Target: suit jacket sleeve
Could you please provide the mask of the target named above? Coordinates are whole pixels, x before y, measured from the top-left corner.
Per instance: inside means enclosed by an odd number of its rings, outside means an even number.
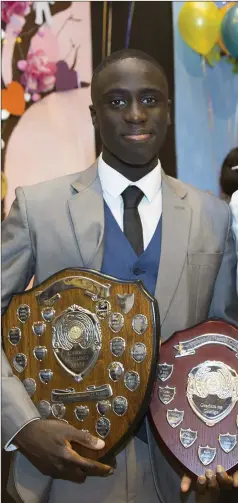
[[[227,205],[228,213],[227,224],[227,232],[222,262],[218,273],[216,281],[209,313],[209,318],[219,318],[227,321],[237,326],[238,326],[238,297],[236,289],[236,271],[237,263],[235,243],[232,233],[232,222],[231,211]]]
[[[35,262],[33,254],[27,217],[25,198],[22,189],[17,189],[16,194],[16,199],[13,204],[9,215],[2,225],[2,312],[6,309],[11,299],[13,293],[24,291],[33,275]],[[21,382],[13,373],[5,354],[3,352],[2,359],[2,440],[3,446],[7,444],[23,426],[33,419],[39,417],[39,414]]]

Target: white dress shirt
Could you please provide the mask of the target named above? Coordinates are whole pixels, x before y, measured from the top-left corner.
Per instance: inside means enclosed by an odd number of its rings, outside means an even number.
[[[232,213],[233,218],[232,223],[232,228],[234,237],[236,244],[237,265],[237,295],[238,293],[238,191],[234,192],[236,193],[233,193],[230,204],[230,206]]]
[[[131,181],[111,167],[102,159],[102,155],[99,156],[98,167],[99,176],[102,187],[104,199],[121,229],[123,232],[123,213],[124,209],[123,200],[121,194],[129,185],[134,185],[141,189],[145,194],[138,206],[138,210],[142,224],[144,247],[145,250],[153,236],[161,216],[162,210],[161,170],[160,160],[156,167],[149,173],[138,181],[134,182]]]

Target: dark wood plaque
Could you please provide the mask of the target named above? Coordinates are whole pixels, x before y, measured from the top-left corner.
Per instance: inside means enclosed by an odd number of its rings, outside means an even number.
[[[158,365],[157,376],[150,408],[152,420],[160,438],[174,456],[183,466],[188,471],[197,475],[203,474],[206,468],[215,470],[216,465],[221,465],[227,470],[233,470],[238,464],[238,329],[230,324],[217,320],[210,320],[189,329],[176,333],[160,347],[160,364]]]
[[[81,269],[67,269],[54,275],[33,289],[14,295],[2,319],[4,349],[15,374],[20,378],[43,418],[67,421],[77,428],[87,430],[105,440],[105,448],[101,451],[89,450],[75,444],[74,448],[83,456],[99,459],[118,452],[131,436],[145,413],[149,403],[156,374],[160,337],[159,313],[156,301],[147,292],[140,281],[132,282],[125,282],[91,270]]]

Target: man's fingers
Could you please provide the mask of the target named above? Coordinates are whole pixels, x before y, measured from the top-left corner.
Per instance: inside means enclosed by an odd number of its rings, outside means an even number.
[[[114,471],[112,467],[93,460],[88,459],[81,456],[75,451],[72,448],[70,443],[66,441],[66,448],[64,457],[65,461],[65,466],[67,465],[67,461],[71,466],[73,465],[75,470],[75,465],[84,472],[86,476],[105,476],[110,475],[114,473]]]
[[[86,430],[78,430],[74,427],[70,427],[69,431],[68,440],[71,441],[75,442],[81,445],[90,449],[96,450],[100,450],[104,448],[105,447],[105,443],[103,440],[93,436]]]
[[[207,480],[205,476],[199,476],[197,479],[196,488],[196,492],[200,494],[203,494],[205,491],[207,487]]]
[[[207,485],[208,489],[215,491],[218,491],[219,489],[219,485],[215,474],[212,470],[208,469],[207,469],[205,473],[206,478],[207,482]]]
[[[181,491],[183,492],[187,492],[189,489],[191,485],[192,481],[192,480],[189,476],[185,475],[182,477],[181,484]]]
[[[216,469],[216,478],[219,484],[222,489],[231,489],[233,486],[234,480],[233,482],[233,477],[229,476],[222,466],[218,465]]]
[[[234,488],[238,488],[238,471],[236,471],[233,475],[233,486]]]

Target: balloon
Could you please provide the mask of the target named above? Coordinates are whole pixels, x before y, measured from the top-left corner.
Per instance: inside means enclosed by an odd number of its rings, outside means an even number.
[[[223,42],[225,47],[232,57],[238,58],[238,4],[234,5],[225,15],[221,25],[221,33]]]
[[[220,11],[213,2],[191,2],[189,1],[184,4],[181,9],[179,15],[178,24],[181,35],[184,40],[192,49],[201,54],[204,55],[208,54],[219,38],[221,20]]]
[[[229,10],[234,6],[236,5],[236,2],[228,2],[220,9],[221,19],[222,21],[224,17],[228,11]],[[219,43],[219,44],[224,53],[227,53],[225,54],[229,55],[229,53],[226,48],[223,42],[222,37],[220,34]]]

